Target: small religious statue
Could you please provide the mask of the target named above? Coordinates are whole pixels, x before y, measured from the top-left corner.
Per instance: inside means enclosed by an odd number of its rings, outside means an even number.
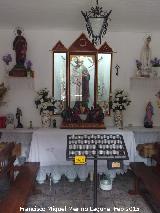
[[[32,129],[33,127],[32,121],[30,121],[29,124],[29,129]]]
[[[148,102],[146,109],[146,114],[144,120],[144,127],[147,128],[152,128],[153,126],[152,115],[153,117],[154,111],[153,107],[151,103],[152,102]]]
[[[144,45],[141,52],[140,60],[142,64],[141,68],[142,76],[146,77],[150,77],[151,71],[152,73],[151,56],[151,47],[150,49],[151,36],[148,36],[145,41]]]
[[[24,65],[26,60],[27,44],[26,39],[21,35],[22,33],[21,29],[19,27],[17,30],[17,35],[15,39],[14,38],[13,47],[14,52],[15,50],[16,56],[16,64],[13,68],[9,73],[10,76],[21,77],[27,76],[27,71]]]
[[[104,118],[104,114],[102,108],[98,105],[94,106],[96,107],[91,107],[91,108],[88,113],[86,120],[87,122],[91,123],[96,122],[94,123],[99,123],[103,122]]]
[[[53,128],[56,128],[56,119],[53,119]]]
[[[17,108],[16,116],[17,122],[17,127],[15,128],[23,128],[23,126],[20,121],[20,117],[22,116],[22,112],[20,108]]]

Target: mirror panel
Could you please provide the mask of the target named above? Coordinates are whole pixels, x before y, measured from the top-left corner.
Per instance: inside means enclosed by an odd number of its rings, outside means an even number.
[[[109,114],[109,105],[108,105],[110,94],[111,82],[111,68],[112,54],[110,53],[98,53],[98,79],[97,96],[97,104],[98,104],[102,107],[105,114]]]
[[[53,53],[54,69],[54,74],[53,91],[53,95],[56,100],[60,100],[56,103],[56,108],[54,113],[56,114],[60,114],[62,110],[62,106],[65,107],[66,103],[66,69],[67,57],[66,53]]]
[[[70,102],[70,106],[71,108],[74,107],[77,102],[79,103],[83,103],[81,104],[90,108],[94,103],[94,99],[95,95],[94,92],[95,72],[95,63],[96,57],[97,56],[88,54],[84,55],[79,55],[74,54],[70,55]]]

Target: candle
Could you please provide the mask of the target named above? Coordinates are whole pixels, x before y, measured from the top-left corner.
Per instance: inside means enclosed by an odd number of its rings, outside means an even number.
[[[94,174],[92,170],[90,173],[90,181],[93,182],[94,176]]]

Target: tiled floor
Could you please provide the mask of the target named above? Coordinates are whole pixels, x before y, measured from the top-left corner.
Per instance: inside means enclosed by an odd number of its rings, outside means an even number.
[[[54,184],[50,187],[48,181],[44,184],[36,186],[43,192],[41,194],[33,195],[30,198],[28,204],[28,208],[34,207],[36,206],[38,213],[38,208],[44,208],[46,213],[53,212],[68,212],[66,213],[73,212],[92,212],[93,208],[92,209],[93,201],[93,187],[92,183],[88,180],[85,182],[81,182],[78,180],[73,183],[69,183],[64,177],[58,184]],[[139,196],[131,196],[127,194],[128,190],[132,188],[132,184],[133,178],[129,173],[125,175],[120,175],[115,179],[113,183],[113,187],[111,191],[103,191],[100,189],[98,189],[98,208],[103,207],[100,212],[108,212],[113,213],[124,212],[136,212],[133,208],[139,208],[138,213],[151,213],[151,211],[143,199]],[[126,210],[130,207],[132,211]],[[55,208],[62,208],[65,210],[59,209]],[[28,212],[33,212],[31,211],[25,211]]]

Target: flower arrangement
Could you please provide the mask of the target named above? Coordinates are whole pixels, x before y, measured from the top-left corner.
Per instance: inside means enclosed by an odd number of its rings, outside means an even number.
[[[159,60],[156,56],[153,60],[151,60],[152,67],[160,67],[160,58]]]
[[[37,96],[35,100],[36,107],[40,110],[40,114],[44,111],[46,110],[54,112],[54,110],[57,108],[54,106],[56,102],[53,96],[52,98],[49,94],[49,90],[47,88],[43,88],[45,89],[42,89],[37,92]]]
[[[142,61],[136,60],[136,65],[138,70],[141,70],[142,63],[140,62]]]
[[[122,89],[116,89],[113,94],[112,99],[109,103],[109,104],[111,108],[114,112],[118,110],[118,111],[122,111],[127,109],[125,108],[130,105],[131,101],[128,96],[128,93],[126,92]]]
[[[27,70],[31,70],[32,64],[33,63],[29,60],[27,61],[26,62],[26,68]]]
[[[6,65],[10,65],[8,64],[13,61],[12,60],[11,54],[6,54],[8,55],[4,55],[2,58],[2,59],[5,63]]]

